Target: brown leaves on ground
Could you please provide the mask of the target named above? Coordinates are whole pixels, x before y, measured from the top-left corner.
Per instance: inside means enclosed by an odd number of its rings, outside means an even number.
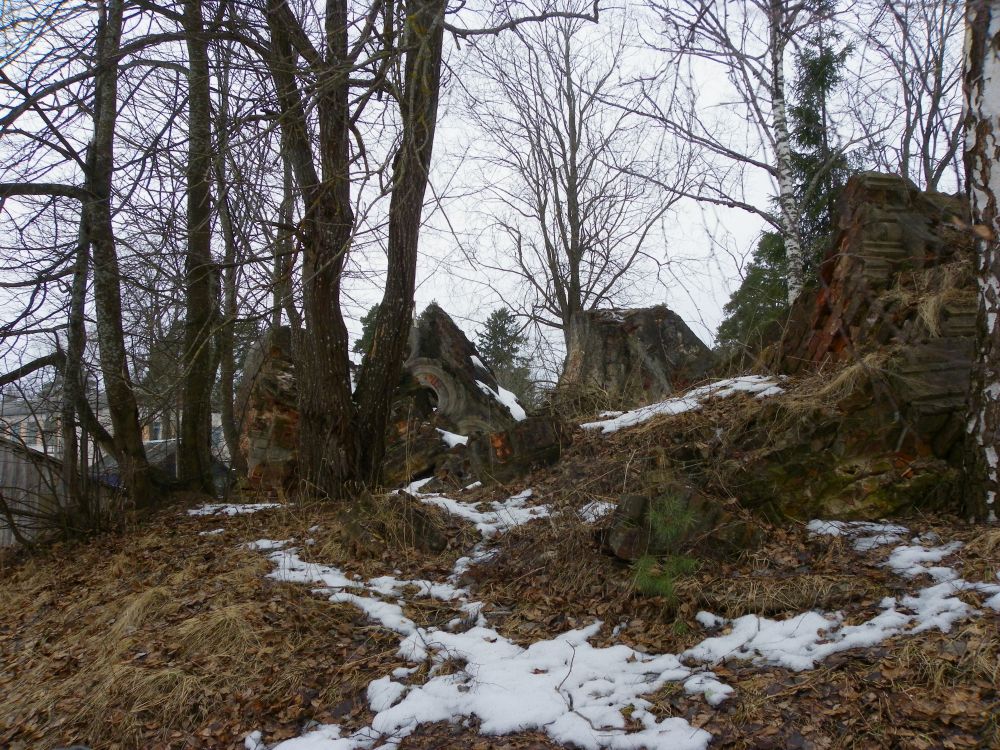
[[[313,722],[342,724],[347,732],[370,722],[364,687],[398,666],[398,638],[364,619],[359,610],[309,593],[308,587],[271,581],[266,556],[241,546],[258,538],[297,539],[304,557],[368,578],[400,571],[396,577],[442,580],[473,539],[467,526],[445,515],[435,519],[450,545],[440,554],[421,553],[391,538],[366,540],[360,549],[356,532],[346,532],[337,508],[315,504],[234,517],[190,517],[175,509],[139,529],[21,560],[0,571],[0,747],[24,750],[81,742],[100,749],[241,748],[245,734],[259,728],[268,743],[303,733]],[[929,582],[902,580],[878,565],[885,552],[855,553],[842,538],[811,538],[799,527],[769,529],[766,546],[736,561],[703,563],[699,572],[678,582],[676,602],[637,595],[628,566],[600,553],[593,527],[580,521],[574,510],[595,499],[610,499],[630,479],[600,469],[588,474],[586,453],[603,449],[582,439],[570,460],[534,477],[537,501],[551,503],[558,512],[501,536],[497,559],[471,569],[466,577],[496,630],[524,645],[600,619],[607,623],[594,644],[621,642],[646,651],[678,653],[706,636],[693,617],[702,608],[733,617],[754,612],[781,619],[810,608],[843,610],[849,623],[874,616],[883,597],[908,593]],[[990,611],[947,634],[932,632],[892,639],[876,647],[839,654],[811,671],[799,673],[732,660],[714,670],[736,693],[716,709],[672,684],[650,697],[658,716],[678,715],[715,736],[714,748],[952,748],[1000,746],[1000,617]],[[950,561],[970,580],[989,580],[1000,568],[1000,538],[995,529],[966,526],[951,519],[911,521],[913,533],[935,530],[944,541],[959,539],[966,544]],[[536,750],[559,747],[540,733],[480,738],[473,723],[425,725],[403,743],[404,749],[471,748],[478,750]],[[440,625],[455,615],[446,603],[416,599],[405,610],[417,623]],[[370,528],[393,529],[391,517]]]
[[[395,664],[396,639],[374,628],[350,607],[333,607],[299,587],[273,584],[264,577],[272,565],[260,554],[240,546],[261,536],[260,529],[297,526],[302,519],[281,518],[293,514],[269,511],[270,518],[192,518],[173,510],[140,531],[54,549],[45,557],[27,559],[3,573],[0,608],[0,747],[28,749],[80,742],[99,748],[242,748],[245,734],[261,728],[274,738],[297,736],[307,721],[366,720],[363,687]],[[223,534],[200,536],[198,531],[225,527]]]

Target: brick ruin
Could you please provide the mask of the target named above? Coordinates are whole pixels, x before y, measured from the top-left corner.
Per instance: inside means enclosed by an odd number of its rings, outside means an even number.
[[[773,364],[778,371],[795,375],[831,364],[859,361],[877,351],[885,355],[886,397],[894,401],[902,419],[918,437],[917,451],[929,451],[942,458],[954,458],[964,432],[965,406],[976,331],[977,301],[971,239],[965,197],[922,192],[901,177],[867,172],[851,179],[843,194],[837,228],[822,263],[818,289],[802,295],[793,307]]]

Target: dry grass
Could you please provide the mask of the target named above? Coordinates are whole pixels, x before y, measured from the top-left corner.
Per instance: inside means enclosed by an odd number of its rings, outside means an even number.
[[[401,496],[379,496],[356,526],[370,535],[359,555],[342,511],[327,504],[288,506],[258,515],[216,519],[168,518],[139,533],[56,550],[50,556],[6,570],[0,583],[0,706],[0,746],[24,750],[79,741],[96,748],[159,750],[166,747],[239,748],[244,732],[266,726],[271,740],[299,733],[308,720],[337,722],[349,730],[370,719],[363,707],[366,684],[397,666],[398,638],[369,623],[355,608],[307,595],[305,587],[266,580],[271,567],[265,556],[239,546],[256,538],[294,539],[303,557],[370,578],[400,568],[399,577],[441,579],[478,537],[466,526],[430,508],[428,520],[452,545],[438,554],[415,551],[409,532],[411,507]],[[539,499],[554,506],[554,516],[511,531],[498,540],[499,557],[470,570],[467,581],[486,604],[491,625],[515,641],[527,643],[602,619],[607,624],[593,644],[620,642],[654,653],[678,653],[705,635],[693,621],[700,608],[730,616],[844,609],[847,621],[866,616],[888,590],[883,577],[858,574],[857,558],[841,539],[808,540],[804,529],[771,529],[766,546],[737,560],[713,562],[678,585],[679,606],[635,594],[630,566],[601,553],[594,526],[581,521],[575,510],[594,500],[616,501],[621,493],[641,489],[650,470],[673,469],[662,454],[665,441],[713,434],[717,426],[737,430],[761,417],[761,401],[738,398],[708,405],[705,410],[611,437],[581,435],[560,464],[530,477]],[[950,635],[924,634],[890,642],[882,654],[851,653],[835,665],[802,676],[746,665],[718,665],[717,674],[738,691],[730,704],[710,710],[672,685],[655,698],[677,716],[698,716],[722,747],[759,747],[770,727],[799,731],[835,741],[815,747],[910,747],[911,734],[941,747],[942,728],[919,724],[915,695],[942,702],[974,685],[996,686],[1000,656],[994,618],[970,621]],[[996,575],[1000,531],[986,529],[963,532],[965,569]],[[815,402],[828,403],[863,385],[863,370],[813,382]],[[450,606],[417,599],[405,611],[416,623],[440,625],[455,615]],[[442,747],[473,747],[470,729],[456,741],[445,727]],[[462,497],[488,499],[522,490],[522,486]],[[985,706],[990,694],[987,687],[967,701],[972,708]],[[878,681],[879,660],[899,673]],[[201,736],[218,720],[229,734]],[[428,729],[426,745],[407,740],[415,748],[435,746],[436,735]],[[780,407],[769,405],[767,418],[789,418]],[[220,536],[198,537],[198,531],[224,526]],[[627,620],[629,626],[613,639],[610,628]],[[505,739],[497,747],[522,747]],[[896,733],[902,721],[910,735]]]
[[[776,398],[776,402],[791,414],[807,413],[819,408],[829,408],[834,407],[846,400],[877,378],[884,378],[888,375],[886,367],[892,356],[892,352],[887,349],[881,349],[866,354],[851,362],[819,372],[798,382],[785,396]]]
[[[126,642],[126,638],[133,635],[140,627],[151,620],[160,620],[170,612],[176,604],[169,588],[162,586],[155,586],[139,593],[128,600],[108,632],[108,644],[116,651]]]
[[[1000,529],[987,526],[981,526],[975,530],[972,537],[957,554],[963,562],[963,574],[968,580],[981,581],[993,583],[997,582],[997,575],[1000,569]]]
[[[912,310],[915,318],[931,337],[941,336],[942,312],[951,304],[959,303],[966,305],[975,304],[975,291],[974,265],[966,260],[935,266],[900,276],[900,283],[881,296],[880,301],[885,307],[896,306]]]
[[[797,613],[807,610],[835,611],[855,602],[881,598],[889,591],[857,576],[802,573],[790,575],[767,577],[746,577],[692,582],[683,593],[687,593],[712,612],[731,618],[752,614],[771,616],[783,613]]]
[[[318,522],[331,526],[332,514],[311,510],[274,512],[265,524],[239,517],[225,519],[226,535],[199,537],[197,532],[220,525],[220,519],[170,518],[138,534],[100,539],[88,545],[66,546],[7,571],[0,585],[0,598],[7,616],[0,630],[0,746],[23,749],[79,742],[95,748],[147,749],[176,747],[176,739],[212,722],[234,735],[200,734],[201,747],[236,747],[245,732],[277,714],[296,728],[323,707],[346,703],[395,661],[395,639],[357,628],[358,611],[346,606],[335,607],[294,585],[275,585],[264,577],[271,567],[266,558],[239,545],[266,534],[280,538],[293,528],[305,532]],[[303,692],[320,702],[314,708]]]
[[[181,622],[174,630],[180,653],[190,660],[213,657],[222,657],[238,663],[255,653],[262,646],[259,630],[254,625],[254,615],[257,605],[253,603],[241,602],[198,614]]]

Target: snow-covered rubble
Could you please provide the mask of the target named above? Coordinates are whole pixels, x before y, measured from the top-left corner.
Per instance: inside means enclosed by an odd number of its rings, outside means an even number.
[[[691,390],[679,396],[622,413],[618,413],[610,418],[582,424],[583,429],[599,429],[604,433],[610,433],[639,424],[661,415],[675,415],[699,409],[710,400],[726,398],[741,393],[753,395],[757,398],[765,398],[782,393],[783,389],[777,379],[764,376],[752,375],[717,381]]]
[[[484,540],[456,562],[448,581],[402,580],[388,575],[363,581],[336,568],[304,562],[290,544],[263,539],[251,545],[267,553],[276,568],[268,575],[278,580],[307,584],[333,601],[357,606],[368,618],[400,636],[399,656],[414,666],[398,668],[368,684],[367,699],[375,717],[370,725],[346,736],[339,725],[321,726],[297,738],[278,743],[270,750],[366,750],[395,747],[421,724],[475,718],[483,735],[530,730],[545,731],[554,741],[588,749],[705,750],[712,736],[677,717],[658,718],[646,697],[668,683],[680,684],[685,692],[716,707],[734,692],[711,671],[711,666],[731,658],[796,670],[810,670],[835,653],[876,644],[890,637],[936,628],[946,632],[957,622],[977,615],[977,609],[957,597],[962,592],[977,592],[987,597],[984,605],[1000,612],[1000,584],[967,582],[954,569],[923,564],[943,562],[961,546],[955,543],[932,546],[927,536],[899,545],[910,533],[900,525],[813,521],[808,527],[813,535],[845,536],[860,553],[895,544],[882,564],[908,581],[928,575],[933,583],[906,596],[882,600],[879,613],[861,624],[846,625],[843,613],[805,612],[780,621],[751,614],[730,620],[702,611],[696,621],[715,633],[681,654],[646,654],[623,644],[602,648],[589,643],[602,627],[600,621],[521,647],[491,627],[480,603],[456,583],[465,571],[496,553],[490,541],[513,525],[549,515],[547,505],[527,506],[530,491],[491,505],[489,512],[441,495],[422,494],[412,485],[416,497],[476,524]],[[455,605],[457,617],[444,629],[418,626],[403,613],[407,597],[431,597]],[[268,750],[259,731],[246,738],[246,750]],[[424,678],[414,677],[421,663],[430,665]],[[459,670],[441,670],[445,663],[461,665]]]

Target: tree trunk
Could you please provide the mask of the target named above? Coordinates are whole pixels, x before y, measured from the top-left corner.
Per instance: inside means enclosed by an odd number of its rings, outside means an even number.
[[[88,156],[87,188],[91,196],[85,206],[94,259],[94,298],[101,367],[114,433],[114,439],[121,478],[136,508],[148,507],[155,502],[149,467],[142,442],[137,404],[129,372],[124,340],[121,299],[121,280],[113,228],[111,203],[114,160],[114,139],[117,114],[118,71],[116,57],[121,40],[124,0],[110,0],[101,4],[96,54],[98,67],[94,85],[94,133]]]
[[[787,42],[784,27],[784,0],[771,0],[769,24],[769,48],[772,78],[772,98],[776,167],[780,216],[788,269],[787,293],[789,305],[795,300],[804,286],[804,250],[802,246],[800,230],[800,219],[795,197],[791,145],[787,114],[786,87],[784,72],[784,53]]]
[[[77,432],[77,404],[85,400],[83,377],[83,359],[86,342],[85,311],[87,285],[90,257],[90,247],[86,219],[81,207],[79,236],[69,303],[67,350],[62,375],[63,384],[62,403],[63,477],[66,494],[73,511],[87,517],[92,515],[86,485],[86,479],[80,472],[81,465]]]
[[[389,214],[388,269],[385,292],[379,308],[371,351],[365,358],[356,393],[359,410],[359,433],[363,452],[360,479],[377,484],[385,447],[385,434],[392,397],[401,376],[404,351],[411,327],[419,233],[437,120],[446,0],[413,0],[408,4],[402,48],[407,50],[400,110],[403,132],[402,140],[393,165],[393,186]]]
[[[998,431],[1000,427],[1000,207],[1000,61],[995,39],[1000,33],[1000,0],[969,0],[967,7],[968,28],[965,77],[966,131],[965,169],[973,222],[977,236],[977,256],[980,293],[977,338],[977,359],[974,365],[969,401],[970,411],[968,421],[970,439],[967,454],[968,479],[967,508],[970,515],[995,522],[998,485]]]
[[[303,257],[303,295],[305,324],[297,357],[300,422],[299,472],[303,491],[330,497],[343,497],[358,478],[359,436],[355,428],[356,414],[350,389],[348,334],[339,305],[341,275],[353,234],[349,165],[350,111],[349,107],[348,12],[346,0],[329,0],[326,5],[326,57],[318,67],[316,82],[317,113],[322,181],[316,171],[306,112],[296,80],[296,61],[290,37],[299,27],[286,2],[274,0],[267,7],[267,20],[272,39],[272,55],[269,62],[282,114],[282,133],[304,201],[304,214],[300,227]]]
[[[219,360],[221,425],[232,469],[237,476],[246,476],[247,466],[239,446],[240,423],[243,416],[236,414],[235,402],[236,394],[235,325],[239,311],[237,297],[238,250],[236,231],[229,205],[229,187],[227,161],[230,157],[229,148],[230,111],[229,100],[229,88],[231,61],[229,48],[223,44],[220,52],[219,65],[220,71],[218,119],[216,128],[218,147],[215,156],[216,179],[218,186],[218,210],[224,245],[224,262],[220,280],[221,286],[221,318],[217,327],[215,346]]]
[[[291,303],[291,272],[293,260],[293,239],[291,227],[294,219],[294,187],[291,163],[284,149],[282,149],[282,199],[279,209],[278,220],[280,225],[276,236],[273,269],[273,288],[271,328],[276,329],[281,325],[283,307]]]
[[[225,248],[224,269],[221,275],[222,309],[215,344],[219,359],[220,398],[221,424],[232,468],[240,477],[246,474],[246,466],[239,449],[239,417],[235,412],[235,388],[236,372],[235,349],[235,324],[238,313],[237,296],[236,238],[231,215],[228,208],[228,194],[225,187],[225,177],[224,156],[220,156],[217,170],[220,188],[218,208]]]
[[[211,182],[212,160],[211,125],[211,99],[207,40],[203,31],[201,0],[185,0],[183,18],[189,62],[188,72],[189,94],[189,148],[187,170],[187,252],[185,260],[185,282],[186,312],[183,356],[182,421],[178,453],[179,480],[193,489],[211,493],[211,395],[215,374],[212,345],[216,306],[213,284],[215,271],[211,251]]]

